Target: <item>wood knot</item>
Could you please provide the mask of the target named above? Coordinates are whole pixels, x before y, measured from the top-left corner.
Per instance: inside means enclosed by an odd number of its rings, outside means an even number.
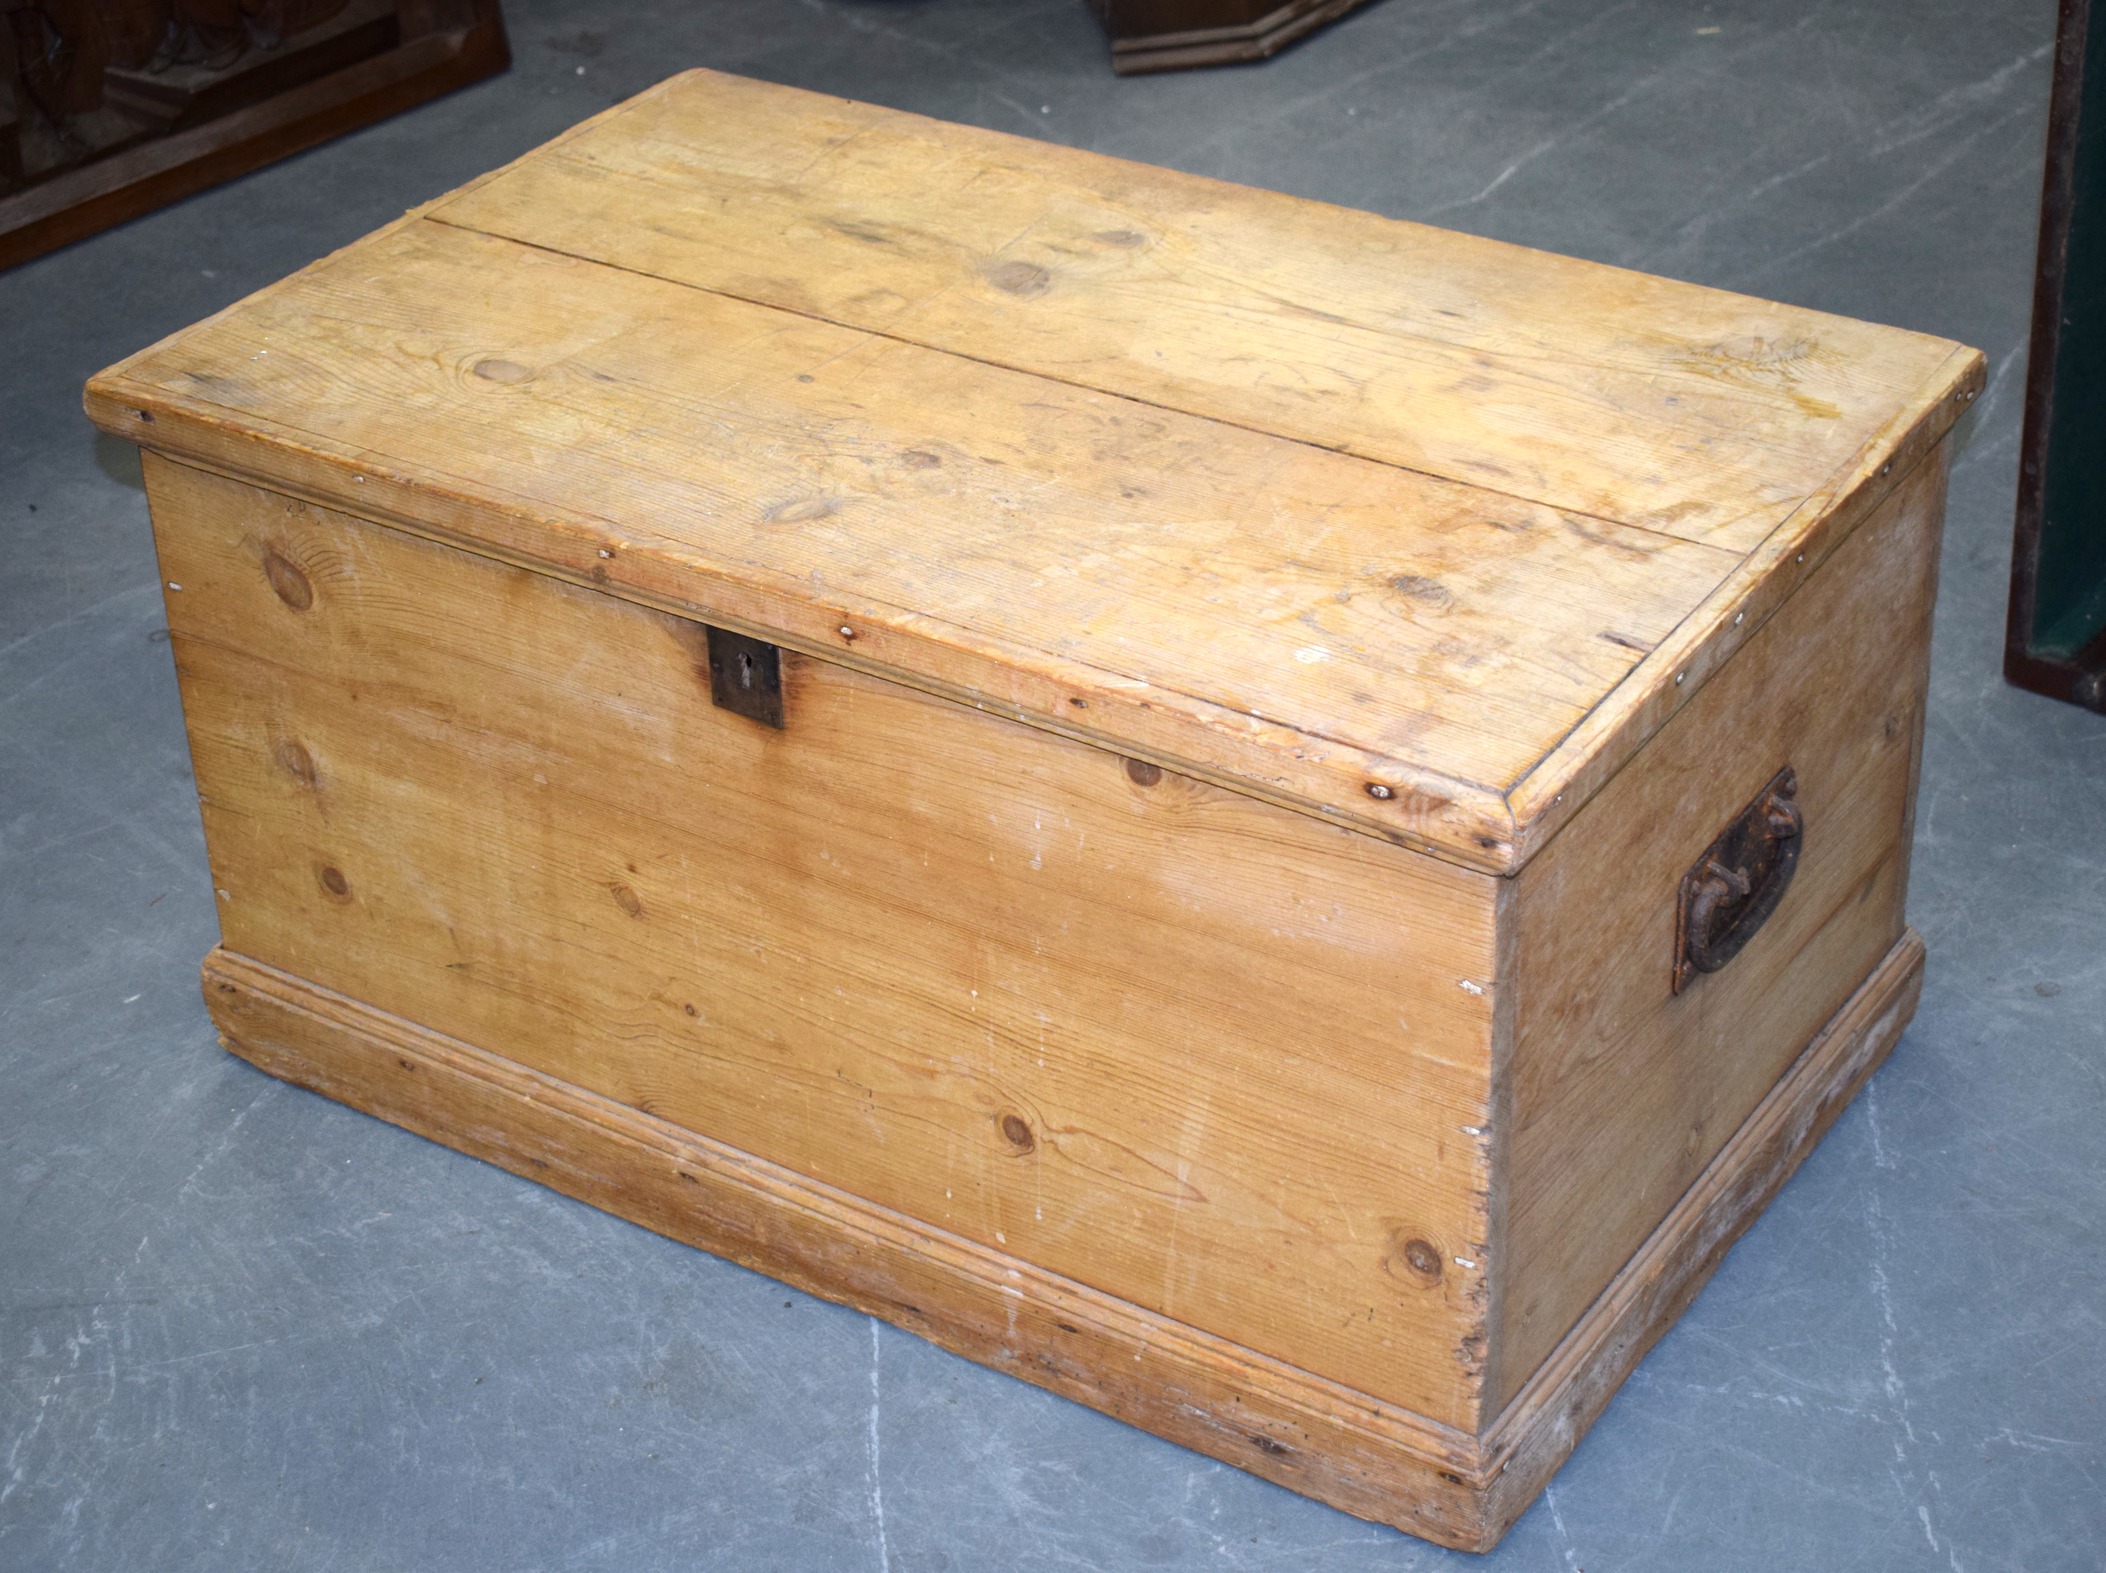
[[[633,918],[641,918],[644,913],[644,905],[635,891],[625,884],[616,882],[608,887],[615,903],[624,913]]]
[[[805,497],[784,502],[769,509],[763,514],[764,522],[772,524],[793,524],[816,521],[834,514],[838,506],[836,499],[825,497]]]
[[[1130,229],[1116,229],[1106,231],[1096,232],[1094,238],[1105,244],[1123,249],[1136,249],[1146,244],[1146,236],[1140,232]]]
[[[1128,777],[1135,785],[1145,788],[1153,787],[1159,783],[1163,774],[1161,768],[1150,762],[1129,758],[1125,764],[1125,770]]]
[[[348,879],[340,869],[332,864],[321,864],[317,869],[318,883],[325,894],[338,901],[349,900],[350,890]]]
[[[278,598],[289,607],[297,611],[307,610],[313,604],[314,592],[310,581],[303,571],[275,547],[268,547],[265,552],[263,563],[265,574]]]
[[[304,787],[313,791],[318,786],[318,771],[310,751],[296,739],[287,738],[279,740],[272,750],[276,763]]]
[[[1437,1285],[1442,1279],[1444,1268],[1443,1258],[1438,1248],[1428,1240],[1417,1236],[1404,1237],[1401,1229],[1392,1240],[1392,1248],[1385,1265],[1391,1269],[1393,1276],[1402,1275],[1425,1286]]]
[[[1279,1457],[1290,1456],[1292,1451],[1288,1446],[1268,1436],[1261,1434],[1252,1434],[1249,1439],[1253,1445],[1268,1456]]]
[[[937,454],[923,449],[909,449],[902,453],[901,460],[909,469],[925,469],[939,467],[942,461]]]
[[[1438,580],[1418,575],[1402,574],[1390,578],[1390,587],[1399,594],[1416,603],[1436,611],[1445,611],[1453,606],[1454,595]]]
[[[1031,1153],[1035,1148],[1035,1138],[1028,1122],[1015,1113],[1005,1113],[999,1117],[998,1125],[1003,1137],[1020,1153]]]
[[[1044,294],[1050,288],[1051,276],[1047,269],[1018,259],[990,265],[984,275],[994,287],[1019,298],[1033,298]]]
[[[475,376],[505,385],[517,385],[530,380],[534,375],[532,369],[511,360],[499,358],[490,358],[478,362],[473,369]]]

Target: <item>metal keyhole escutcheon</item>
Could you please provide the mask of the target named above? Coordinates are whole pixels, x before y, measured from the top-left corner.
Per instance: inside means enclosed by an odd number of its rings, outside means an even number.
[[[780,730],[784,725],[780,648],[771,643],[712,626],[706,628],[713,702],[718,706]]]

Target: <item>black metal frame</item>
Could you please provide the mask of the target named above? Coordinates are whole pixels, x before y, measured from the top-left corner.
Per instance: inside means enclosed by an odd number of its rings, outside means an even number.
[[[2106,25],[2092,32],[2089,0],[2062,0],[2049,126],[2004,668],[2008,682],[2106,713],[2106,436],[2095,422],[2106,403],[2106,145]]]

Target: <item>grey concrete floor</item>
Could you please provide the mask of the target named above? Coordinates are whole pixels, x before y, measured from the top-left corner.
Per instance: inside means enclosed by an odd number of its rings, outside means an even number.
[[[1985,348],[1994,372],[1955,472],[1911,910],[1933,955],[1921,1013],[1891,1060],[1485,1567],[1544,1569],[2096,1569],[2106,1564],[2106,862],[2106,720],[2004,688],[1997,675],[2053,6],[2048,0],[1384,0],[1263,68],[1118,82],[1082,0],[507,0],[519,63],[510,75],[0,277],[0,1567],[4,1569],[1409,1569],[1470,1561],[1358,1522],[265,1077],[217,1049],[195,982],[216,929],[136,462],[83,421],[77,391],[88,374],[681,67],[703,63],[1939,333]]]

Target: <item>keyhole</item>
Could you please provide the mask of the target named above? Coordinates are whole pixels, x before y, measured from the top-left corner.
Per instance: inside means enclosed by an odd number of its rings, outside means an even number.
[[[753,684],[753,660],[749,654],[742,652],[738,656],[739,678],[741,689],[751,690]]]

